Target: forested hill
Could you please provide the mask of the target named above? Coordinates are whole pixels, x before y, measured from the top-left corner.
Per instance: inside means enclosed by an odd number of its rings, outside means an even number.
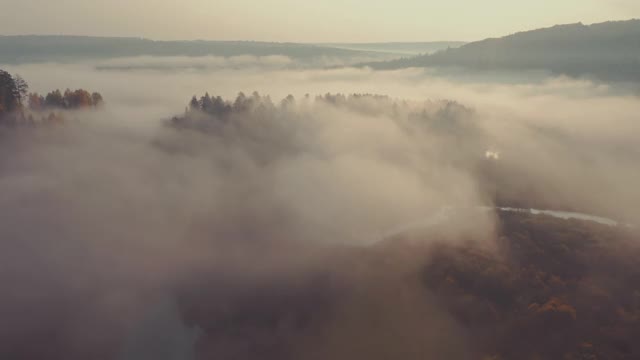
[[[351,49],[341,49],[332,47],[307,44],[258,42],[248,41],[157,41],[140,38],[120,38],[76,36],[33,36],[0,36],[0,63],[15,63],[53,61],[74,61],[80,59],[99,59],[119,57],[144,56],[205,56],[209,55],[226,57],[243,55],[260,56],[282,55],[294,59],[307,60],[313,58],[327,57],[332,58],[346,58],[363,57],[383,59],[389,59],[390,54],[386,53]]]
[[[515,70],[530,69],[547,70],[554,73],[572,76],[591,76],[604,80],[625,80],[640,81],[640,19],[627,21],[609,22],[591,25],[578,24],[560,25],[548,28],[518,33],[509,36],[470,43],[462,47],[449,49],[434,54],[370,64],[373,68],[384,69],[394,69],[410,67],[445,66],[453,66],[485,70]]]

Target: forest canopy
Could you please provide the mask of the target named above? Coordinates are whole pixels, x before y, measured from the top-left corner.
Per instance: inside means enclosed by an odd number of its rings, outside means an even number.
[[[56,116],[52,111],[63,110],[76,110],[99,107],[103,105],[104,100],[101,94],[97,92],[92,93],[83,89],[72,90],[66,89],[64,93],[57,89],[48,93],[44,96],[35,93],[29,93],[29,85],[21,76],[17,75],[13,76],[6,71],[0,69],[0,122],[9,122],[15,124],[27,122],[32,123],[35,115],[41,115],[42,112],[50,112],[50,115]]]

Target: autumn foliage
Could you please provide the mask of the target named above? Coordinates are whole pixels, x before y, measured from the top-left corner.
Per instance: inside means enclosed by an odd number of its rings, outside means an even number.
[[[457,246],[441,245],[423,271],[424,284],[434,292],[444,306],[471,335],[477,354],[495,359],[637,359],[640,353],[636,339],[640,338],[640,292],[637,287],[640,276],[640,249],[635,232],[629,228],[600,225],[586,221],[566,220],[520,213],[502,213],[501,218],[500,255],[471,246]]]
[[[0,124],[9,125],[32,125],[38,123],[56,123],[62,121],[63,117],[58,111],[63,110],[76,110],[96,108],[102,106],[104,102],[102,95],[97,92],[91,93],[83,89],[72,90],[68,89],[63,92],[55,90],[43,96],[36,93],[29,93],[29,84],[19,75],[14,76],[0,69]]]

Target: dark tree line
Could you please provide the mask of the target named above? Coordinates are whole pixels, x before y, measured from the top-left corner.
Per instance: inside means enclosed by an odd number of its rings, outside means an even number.
[[[210,115],[221,115],[229,113],[233,110],[232,104],[229,103],[223,99],[219,96],[215,97],[212,97],[207,93],[199,99],[195,96],[193,96],[189,104],[188,111],[200,111]],[[242,97],[245,95],[241,93]]]
[[[43,122],[48,122],[61,119],[60,115],[54,113],[55,110],[71,110],[100,107],[104,101],[102,95],[97,92],[91,93],[83,89],[72,90],[68,89],[63,92],[57,90],[47,93],[45,97],[34,92],[29,94],[29,85],[23,78],[18,75],[13,76],[9,73],[0,69],[0,123],[6,124],[35,123],[34,115],[40,116]],[[42,116],[41,112],[49,112],[48,116]]]
[[[101,94],[96,92],[90,93],[83,89],[78,89],[74,91],[67,89],[63,94],[58,88],[44,96],[40,95],[37,93],[32,93],[28,95],[28,105],[30,110],[36,111],[40,111],[48,109],[78,109],[101,106],[103,103],[103,98]]]
[[[436,118],[453,123],[460,118],[467,118],[473,113],[472,109],[467,108],[454,101],[427,102],[413,106],[406,101],[393,99],[386,95],[368,94],[333,94],[329,93],[312,97],[308,94],[298,101],[293,95],[289,95],[278,103],[274,103],[270,96],[262,96],[258,92],[254,92],[250,95],[240,92],[235,99],[226,100],[219,96],[210,96],[208,92],[202,97],[193,96],[187,106],[183,117],[174,117],[174,123],[185,122],[198,118],[224,119],[239,114],[258,115],[263,118],[288,112],[298,105],[326,105],[365,114],[378,115],[383,114],[392,118],[406,116],[413,121],[430,121]],[[437,109],[436,113],[431,113],[426,109]]]

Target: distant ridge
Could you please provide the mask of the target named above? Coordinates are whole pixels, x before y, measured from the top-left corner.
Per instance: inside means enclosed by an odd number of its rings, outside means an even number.
[[[147,56],[218,56],[225,57],[246,55],[259,56],[283,55],[294,59],[331,58],[362,58],[366,57],[383,60],[393,58],[392,54],[363,50],[338,48],[309,44],[267,42],[247,41],[210,41],[204,40],[182,41],[156,41],[142,38],[51,35],[20,35],[18,36],[0,36],[0,63],[22,63],[54,61],[72,61],[86,59],[100,59],[122,57]]]
[[[553,26],[548,28],[522,32],[500,38],[492,38],[467,44],[461,47],[444,50],[433,54],[383,62],[366,64],[377,69],[396,69],[410,67],[452,66],[483,70],[517,70],[538,69],[571,76],[589,76],[604,80],[623,80],[640,81],[640,20],[635,19],[626,21],[614,21],[590,25],[579,23]]]

